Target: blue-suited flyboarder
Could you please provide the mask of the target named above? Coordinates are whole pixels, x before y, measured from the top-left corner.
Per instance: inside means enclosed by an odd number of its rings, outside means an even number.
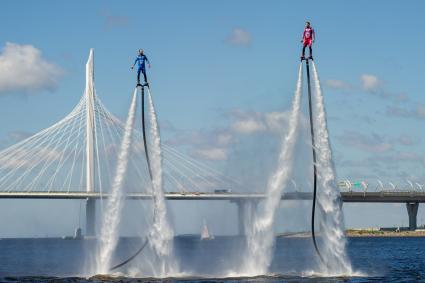
[[[148,83],[146,74],[145,61],[146,63],[147,61],[149,69],[151,67],[150,63],[147,57],[144,53],[144,50],[142,49],[139,50],[139,55],[137,56],[131,69],[133,69],[136,64],[137,63],[138,63],[137,80],[137,85],[141,85],[140,82],[140,73],[142,73],[144,77],[144,81],[145,81],[144,85],[148,86]]]

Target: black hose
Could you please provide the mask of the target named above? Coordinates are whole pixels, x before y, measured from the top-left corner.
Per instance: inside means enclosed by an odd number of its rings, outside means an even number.
[[[147,162],[148,169],[151,182],[152,184],[153,182],[153,177],[149,155],[147,143],[146,133],[145,124],[145,109],[144,104],[145,106],[144,99],[144,86],[147,86],[149,90],[150,89],[149,85],[145,84],[142,88],[141,96],[142,96],[141,102],[142,114],[142,129],[143,135],[144,149]],[[156,214],[156,210],[154,208],[153,214],[153,218],[155,222]],[[155,204],[157,202],[156,198],[153,194],[153,200]]]
[[[147,162],[148,169],[151,182],[152,182],[152,174],[149,156],[147,145],[146,131],[145,124],[145,117],[144,96],[144,87],[143,85],[139,85],[136,87],[141,86],[141,112],[143,140],[144,146],[145,155]],[[134,254],[124,261],[110,268],[110,272],[111,271],[123,266],[134,259],[135,258],[143,251],[146,246],[148,242],[147,236],[143,244]],[[154,220],[156,214],[154,209]]]
[[[110,268],[110,271],[114,270],[125,265],[126,264],[131,261],[141,253],[146,246],[148,242],[148,239],[147,236],[142,246],[130,257],[126,260],[117,265],[114,266]]]
[[[147,142],[145,124],[145,116],[144,97],[144,88],[142,85],[141,90],[141,104],[142,128],[144,147],[145,155],[146,157],[149,174],[149,175],[152,182],[152,172],[151,168],[149,155],[147,146]]]
[[[311,230],[313,242],[316,252],[323,263],[325,262],[318,248],[315,233],[315,211],[316,205],[317,183],[317,176],[316,157],[316,153],[314,133],[314,129],[313,116],[312,106],[311,85],[310,78],[309,63],[309,59],[306,59],[306,67],[308,86],[309,109],[310,122],[311,136],[312,145],[313,165],[314,176],[313,183],[313,198],[312,207],[311,226]]]

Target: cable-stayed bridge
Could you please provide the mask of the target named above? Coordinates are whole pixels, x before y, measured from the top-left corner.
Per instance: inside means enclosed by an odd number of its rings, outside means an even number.
[[[56,198],[67,194],[67,198],[87,198],[87,234],[94,234],[94,225],[95,199],[107,196],[115,174],[118,153],[125,128],[124,124],[107,110],[96,93],[94,79],[94,54],[91,48],[86,66],[86,81],[84,93],[77,105],[68,115],[55,124],[12,146],[0,151],[0,192],[3,198],[18,198],[24,196],[28,198]],[[236,189],[238,184],[221,173],[163,143],[163,185],[165,191],[192,192],[205,192],[220,188],[229,188]],[[147,195],[150,191],[150,180],[141,131],[134,130],[133,137],[125,179],[123,186],[125,193],[136,192]],[[136,120],[140,123],[141,117]]]
[[[86,199],[86,234],[95,235],[95,199],[107,199],[114,176],[117,156],[124,131],[124,124],[107,110],[96,94],[94,80],[94,55],[91,49],[86,67],[86,83],[84,93],[76,107],[62,120],[32,136],[12,146],[0,151],[0,198],[68,199]],[[163,143],[163,164],[164,188],[166,198],[170,200],[229,200],[238,205],[240,234],[244,231],[242,217],[255,207],[266,196],[261,193],[249,193],[236,181]],[[340,185],[342,201],[347,202],[406,202],[408,210],[410,227],[416,227],[416,216],[419,202],[425,202],[425,193],[421,190],[392,190],[383,186],[380,191],[370,192],[365,188],[361,191],[354,191],[351,182],[341,182]],[[130,199],[150,199],[150,181],[148,168],[145,158],[141,132],[135,130],[124,187],[126,197]],[[294,190],[282,195],[282,199],[291,200],[311,200],[312,193]]]

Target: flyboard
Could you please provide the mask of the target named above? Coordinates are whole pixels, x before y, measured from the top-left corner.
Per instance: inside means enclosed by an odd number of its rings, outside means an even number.
[[[138,83],[135,88],[140,88],[141,92],[141,109],[142,131],[144,148],[146,160],[147,162],[148,170],[151,182],[152,184],[152,173],[151,166],[148,149],[147,144],[146,127],[145,125],[146,121],[145,116],[145,87],[146,87],[150,90],[149,84],[147,83],[142,84]],[[139,255],[144,249],[147,246],[148,242],[148,237],[146,237],[141,246],[137,251],[125,260],[120,263],[113,266],[108,269],[111,271],[119,268],[125,265],[131,261]],[[156,213],[154,209],[154,211],[154,220]]]

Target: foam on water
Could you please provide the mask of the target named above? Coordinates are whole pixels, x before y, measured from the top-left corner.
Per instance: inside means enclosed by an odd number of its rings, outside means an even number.
[[[252,229],[247,236],[247,254],[242,264],[241,270],[239,274],[252,276],[266,274],[270,265],[272,257],[272,252],[275,240],[273,226],[275,218],[275,214],[280,202],[282,192],[286,185],[291,174],[293,163],[293,156],[295,143],[298,135],[298,130],[300,111],[300,105],[302,90],[302,64],[299,64],[298,79],[295,93],[292,105],[291,115],[288,123],[289,127],[287,134],[282,140],[281,147],[276,169],[269,179],[266,191],[266,197],[263,208],[253,217]]]
[[[136,88],[133,95],[125,127],[125,130],[121,145],[114,179],[110,195],[104,212],[100,237],[100,245],[96,265],[96,274],[107,274],[111,265],[111,260],[119,238],[119,233],[118,229],[120,221],[124,201],[122,187],[128,163],[128,155],[131,144],[135,118],[137,95],[137,88]]]

